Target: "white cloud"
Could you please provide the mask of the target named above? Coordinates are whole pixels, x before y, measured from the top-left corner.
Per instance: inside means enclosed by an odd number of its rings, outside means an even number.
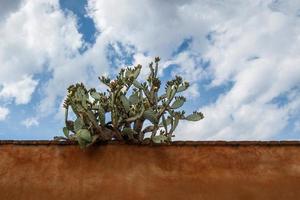
[[[179,66],[176,70],[172,72],[172,76],[174,76],[178,74],[191,83],[197,82],[202,79],[206,77],[206,73],[201,66],[200,61],[201,63],[201,56],[199,55],[192,55],[190,51],[184,51],[176,56],[165,63],[165,65],[169,65],[174,64]]]
[[[58,0],[44,1],[24,1],[20,9],[15,12],[10,14],[4,21],[0,23],[0,36],[4,42],[0,42],[0,87],[2,84],[1,98],[14,97],[17,104],[25,104],[29,102],[37,84],[37,81],[32,79],[32,76],[39,73],[54,72],[56,68],[60,68],[63,63],[58,61],[70,59],[75,55],[82,44],[81,37],[77,30],[75,17],[70,14],[66,15],[60,10]]]
[[[181,94],[181,95],[186,96],[186,97],[195,99],[200,97],[200,92],[198,91],[200,91],[197,83],[193,83],[195,84],[191,84],[188,89]]]
[[[40,74],[43,76],[48,73],[51,78],[46,82],[41,80],[42,87],[41,94],[43,97],[37,109],[39,110],[38,115],[45,116],[57,112],[57,103],[58,97],[62,97],[65,93],[67,86],[73,83],[81,81],[94,86],[98,82],[96,74],[106,71],[108,66],[105,56],[105,52],[106,44],[109,40],[109,35],[102,34],[100,38],[97,39],[96,44],[82,55],[79,52],[80,48],[86,45],[82,39],[82,35],[78,31],[76,16],[71,13],[65,13],[60,9],[59,0],[35,0],[33,1],[25,0],[17,11],[10,14],[4,21],[0,22],[0,36],[2,41],[6,41],[0,43],[0,88],[2,88],[0,98],[15,98],[17,104],[28,103],[37,85],[37,81],[32,79],[33,75]]]
[[[38,126],[39,124],[38,119],[33,117],[34,118],[28,118],[22,121],[21,124],[25,126],[27,128],[34,126]]]
[[[177,132],[179,133],[186,129],[187,124],[190,126],[189,131],[190,135],[180,135],[179,139],[183,138],[204,139],[267,139],[280,133],[288,125],[290,117],[296,117],[295,110],[300,110],[299,101],[299,90],[293,91],[293,88],[298,87],[300,83],[300,60],[298,56],[300,52],[300,31],[299,27],[300,23],[296,16],[288,15],[270,10],[268,6],[264,5],[259,5],[252,10],[248,15],[240,16],[226,22],[216,28],[213,43],[205,54],[205,57],[211,61],[210,73],[213,78],[211,87],[223,85],[233,81],[233,87],[226,93],[220,96],[215,104],[202,107],[200,110],[204,112],[206,116],[205,120],[195,123],[183,123]],[[290,99],[281,107],[270,103],[277,97],[284,94],[289,94],[292,92],[298,94],[297,98]]]
[[[21,0],[1,0],[0,13],[0,21],[6,18],[7,16],[8,15],[14,11],[18,8],[21,2]]]
[[[220,17],[213,7],[206,2],[202,3],[199,1],[172,1],[172,3],[165,1],[149,1],[145,0],[127,1],[119,1],[113,0],[108,2],[104,1],[91,0],[88,2],[89,14],[94,19],[97,28],[102,32],[109,32],[111,37],[126,44],[128,43],[134,45],[138,52],[148,52],[152,57],[158,55],[165,59],[170,57],[173,52],[179,46],[183,39],[195,36],[195,48],[201,48],[198,50],[202,50],[208,42],[203,39],[207,33],[208,24],[216,22],[215,21]],[[111,13],[112,9],[114,12],[113,16]]]
[[[41,72],[45,69],[44,64],[51,64],[55,59],[68,58],[74,56],[82,44],[80,35],[77,30],[75,17],[71,15],[65,16],[63,12],[59,9],[58,1],[50,1],[45,0],[41,1],[26,1],[18,11],[11,14],[5,21],[1,23],[0,35],[3,41],[0,45],[0,56],[1,68],[0,81],[18,80],[25,74],[32,74]]]
[[[0,98],[8,99],[13,98],[15,98],[15,103],[18,104],[27,104],[30,100],[31,96],[35,89],[38,83],[38,81],[32,79],[32,77],[27,76],[23,76],[21,80],[16,82],[7,83],[3,83],[3,88],[4,89],[0,90]]]
[[[2,107],[0,105],[0,121],[1,121],[5,120],[9,113],[10,112],[8,108]]]
[[[252,140],[267,139],[279,133],[288,123],[288,119],[287,110],[284,108],[278,109],[275,105],[259,104],[254,101],[246,104],[235,105],[230,103],[228,96],[224,96],[219,99],[217,103],[200,109],[204,113],[205,117],[204,120],[197,122],[182,122],[176,132],[179,136],[175,139],[193,139],[197,140],[201,139],[212,140],[216,139],[235,140]],[[183,132],[187,134],[182,134]]]
[[[79,82],[83,82],[89,87],[96,87],[99,83],[98,76],[108,71],[108,63],[105,57],[105,48],[108,41],[109,41],[105,35],[101,36],[103,37],[97,39],[96,43],[94,44],[92,48],[87,51],[82,55],[79,54],[72,58],[62,58],[54,61],[52,66],[53,74],[53,78],[50,80],[48,82],[44,89],[45,94],[45,98],[40,102],[39,109],[43,115],[51,114],[55,112],[61,108],[57,108],[57,103],[58,97],[63,97],[66,92],[66,88],[71,84]]]

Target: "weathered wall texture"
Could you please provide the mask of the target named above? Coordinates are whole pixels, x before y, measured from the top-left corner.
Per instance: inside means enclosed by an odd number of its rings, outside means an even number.
[[[279,200],[300,199],[300,144],[277,145],[255,144],[235,144],[209,143],[201,142],[193,145],[189,144],[174,145],[170,146],[121,145],[111,144],[94,147],[86,151],[82,151],[75,145],[42,144],[36,145],[19,145],[7,143],[0,144],[0,200],[12,199],[49,200],[69,199],[73,200],[82,199],[92,200],[97,199],[193,199],[201,200],[206,199],[215,200],[219,199],[238,200],[258,199],[265,200]]]

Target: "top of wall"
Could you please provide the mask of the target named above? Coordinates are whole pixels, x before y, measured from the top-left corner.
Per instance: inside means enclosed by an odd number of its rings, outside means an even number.
[[[175,141],[170,144],[152,144],[150,145],[157,146],[164,146],[168,145],[177,146],[300,146],[300,141]],[[77,145],[77,143],[75,142],[69,141],[65,141],[43,140],[0,140],[0,145],[8,144],[19,145]],[[120,141],[109,141],[101,144],[118,145],[124,145],[128,144],[128,143]],[[149,142],[145,142],[141,144],[129,144],[132,145],[149,145]]]

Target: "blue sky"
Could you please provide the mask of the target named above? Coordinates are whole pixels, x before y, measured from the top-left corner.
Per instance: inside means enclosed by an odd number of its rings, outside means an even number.
[[[100,90],[105,90],[96,77],[105,74],[113,77],[121,67],[140,64],[144,66],[141,75],[142,80],[148,73],[147,65],[156,55],[161,57],[159,73],[164,83],[178,73],[192,85],[185,93],[187,101],[183,108],[189,113],[195,110],[202,111],[205,116],[204,120],[197,122],[181,122],[175,133],[177,140],[300,140],[300,134],[300,49],[300,3],[296,0],[206,1],[195,0],[183,1],[136,0],[132,1],[62,0],[3,0],[0,8],[0,139],[51,139],[57,135],[62,135],[61,129],[64,125],[62,104],[68,85],[78,82],[83,82],[89,87],[95,87]]]

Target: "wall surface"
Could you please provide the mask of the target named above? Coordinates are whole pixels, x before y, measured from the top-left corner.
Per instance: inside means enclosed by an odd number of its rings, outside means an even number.
[[[115,144],[100,145],[84,151],[74,144],[65,144],[50,142],[7,142],[1,141],[0,146],[0,200],[12,199],[49,200],[69,199],[73,200],[82,199],[90,200],[97,199],[177,199],[244,200],[252,199],[259,200],[279,200],[300,199],[300,142],[198,142],[194,143],[188,142],[179,142],[169,146],[158,146]]]

